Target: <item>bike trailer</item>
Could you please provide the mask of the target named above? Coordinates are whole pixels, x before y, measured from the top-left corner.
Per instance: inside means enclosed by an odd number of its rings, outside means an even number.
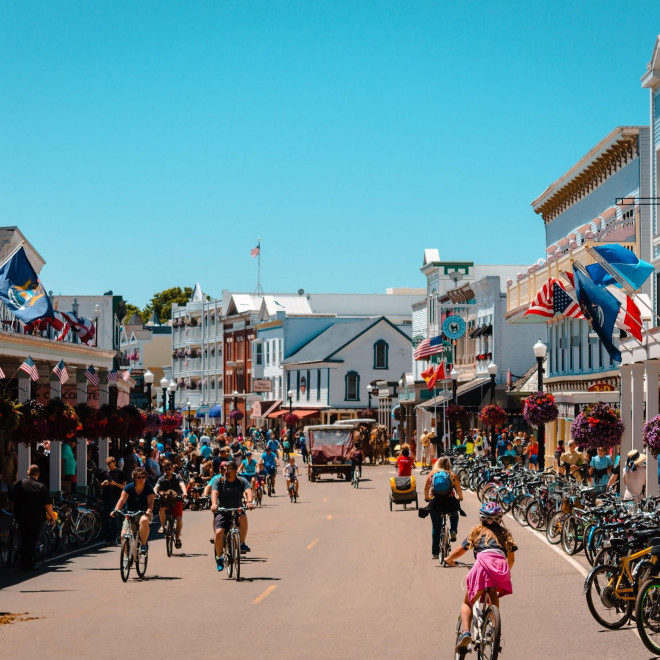
[[[399,504],[403,504],[405,509],[408,503],[414,503],[418,509],[418,495],[416,489],[416,481],[413,475],[408,477],[390,477],[390,483],[391,491],[389,500],[390,502],[390,511],[393,507],[393,503]]]

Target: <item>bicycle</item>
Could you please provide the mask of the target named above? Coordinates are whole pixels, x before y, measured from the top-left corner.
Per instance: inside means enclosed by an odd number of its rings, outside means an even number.
[[[141,579],[144,579],[148,561],[148,545],[144,548],[146,552],[142,553],[142,547],[139,537],[139,520],[146,513],[143,511],[129,512],[117,511],[120,515],[124,516],[124,522],[122,525],[121,537],[120,568],[121,578],[123,582],[127,582],[133,562],[135,564],[136,572]]]
[[[269,474],[266,480],[267,493],[268,497],[271,497],[274,491],[273,479],[273,475]]]
[[[492,598],[497,595],[495,589],[484,590],[472,608],[472,619],[470,631],[472,640],[467,649],[455,653],[455,660],[464,660],[465,656],[472,651],[476,649],[478,660],[497,660],[501,651],[501,616],[498,607],[492,603]],[[456,629],[456,646],[462,635],[462,622],[459,614]],[[467,564],[460,562],[455,562],[456,566],[471,568],[473,564]]]
[[[660,578],[655,577],[647,581],[639,590],[635,603],[635,617],[637,630],[642,641],[648,650],[655,654],[660,654]],[[655,546],[650,553],[654,556],[660,555],[660,546]]]
[[[289,484],[288,489],[291,503],[295,503],[297,501],[296,482],[296,477],[289,477]]]
[[[262,506],[263,495],[264,491],[263,486],[261,479],[255,479],[255,487],[253,492],[254,494],[254,502],[256,506]]]
[[[166,519],[163,528],[166,544],[166,552],[168,557],[172,557],[175,541],[175,528],[176,522],[172,514],[172,507],[168,506],[166,507]],[[183,501],[182,496],[177,496],[175,501]],[[157,501],[158,501],[162,507],[163,505],[159,497]]]
[[[234,578],[240,582],[240,562],[241,564],[240,535],[237,519],[240,514],[245,512],[245,508],[218,508],[216,512],[231,513],[231,524],[229,528],[225,530],[223,545],[223,550],[224,564],[227,570],[228,579]]]
[[[440,565],[443,566],[445,558],[448,557],[451,552],[450,533],[448,522],[448,514],[444,513],[443,512],[440,523],[440,540],[439,557]]]
[[[360,475],[360,470],[357,464],[353,466],[352,478],[351,482],[353,487],[357,489],[359,487]]]

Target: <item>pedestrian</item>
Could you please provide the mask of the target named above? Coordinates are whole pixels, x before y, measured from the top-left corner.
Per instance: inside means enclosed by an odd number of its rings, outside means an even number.
[[[307,446],[306,439],[303,433],[301,433],[300,438],[300,449],[303,461],[303,463],[308,463],[308,450]]]
[[[398,469],[398,476],[401,477],[411,476],[412,469],[414,469],[414,461],[410,455],[410,449],[408,445],[404,445],[399,456],[397,458],[395,462]]]
[[[646,454],[640,454],[638,450],[633,449],[629,452],[623,472],[623,482],[625,486],[624,499],[633,499],[638,503],[643,498],[646,484]]]
[[[76,461],[74,452],[77,444],[75,439],[66,439],[62,444],[62,494],[71,494],[74,489],[76,481]]]
[[[115,504],[120,497],[126,482],[123,472],[117,468],[117,463],[115,457],[107,457],[106,462],[107,470],[104,471],[101,478],[102,522],[102,532],[106,546],[110,546],[115,545],[118,534],[117,519],[111,516]]]
[[[524,451],[524,455],[528,456],[529,462],[529,466],[531,470],[538,471],[538,459],[539,447],[538,442],[534,436],[532,436],[529,443]]]
[[[426,467],[427,463],[429,462],[430,456],[430,444],[429,431],[425,428],[420,436],[419,440],[422,448],[422,454],[421,459],[422,467]]]
[[[52,501],[44,484],[38,482],[39,468],[36,464],[31,464],[28,469],[27,478],[15,483],[9,496],[14,505],[14,512],[19,529],[20,538],[21,570],[26,571],[34,571],[34,551],[42,525],[47,516],[54,522],[58,519],[52,507]]]
[[[597,455],[591,459],[590,466],[590,472],[593,479],[594,486],[607,486],[609,478],[609,473],[613,465],[611,457],[607,455],[604,447],[597,447]]]

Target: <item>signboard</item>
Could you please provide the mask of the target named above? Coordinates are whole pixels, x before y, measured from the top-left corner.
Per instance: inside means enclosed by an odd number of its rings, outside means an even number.
[[[254,379],[253,382],[253,386],[252,388],[253,392],[272,392],[272,381],[267,379]]]
[[[451,315],[446,317],[442,324],[442,332],[448,339],[455,340],[459,339],[465,334],[466,328],[465,320],[457,315]]]
[[[616,391],[614,387],[610,384],[602,382],[598,382],[600,383],[595,383],[589,387],[588,386],[588,391],[593,392],[611,392]]]

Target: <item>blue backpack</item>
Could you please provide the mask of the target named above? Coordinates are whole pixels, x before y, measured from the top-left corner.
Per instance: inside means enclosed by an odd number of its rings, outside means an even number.
[[[446,470],[439,470],[433,477],[432,485],[434,494],[442,496],[447,495],[452,491],[453,487],[450,475]]]

